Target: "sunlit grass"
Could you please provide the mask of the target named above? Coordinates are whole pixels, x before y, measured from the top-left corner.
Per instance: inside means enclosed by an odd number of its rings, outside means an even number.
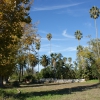
[[[18,88],[7,89],[0,89],[0,100],[2,100],[3,95],[4,97],[4,92],[6,92],[5,96],[6,94],[8,95],[7,100],[100,100],[100,94],[99,96],[100,90],[100,88],[98,88],[98,85],[96,85],[98,82],[98,80],[92,80],[90,81],[89,81],[81,83],[72,83],[60,84],[56,83],[58,84],[53,83],[43,84],[36,84],[24,85]],[[16,97],[17,89],[19,89],[21,92],[21,94],[17,96]]]
[[[96,79],[94,80],[90,80],[86,82],[95,83],[96,82],[97,83],[100,81]]]

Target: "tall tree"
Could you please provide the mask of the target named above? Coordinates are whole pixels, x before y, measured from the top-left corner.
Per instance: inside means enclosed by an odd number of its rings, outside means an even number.
[[[79,45],[80,45],[80,41],[83,36],[82,35],[81,31],[79,30],[77,30],[74,35],[75,35],[75,38],[79,41]]]
[[[79,53],[81,48],[79,47],[81,47],[80,45],[80,41],[83,36],[80,30],[77,30],[74,35],[75,35],[75,37],[79,42],[79,44],[77,48],[78,50]],[[78,55],[77,60],[78,58],[77,62],[78,60],[78,68],[81,69],[80,62],[80,57]]]
[[[40,46],[40,42],[39,42],[37,43],[36,44],[36,48],[38,51],[38,61],[39,59],[39,54]],[[39,71],[39,61],[38,63],[38,73]]]
[[[80,52],[79,53],[80,57],[81,56],[82,59],[83,57],[83,61],[81,59],[81,65],[82,65],[86,66],[86,63],[83,62],[85,61],[89,62],[88,63],[88,66],[91,66],[91,69],[93,66],[93,70],[96,70],[94,71],[93,71],[93,75],[95,71],[95,73],[98,78],[100,83],[100,62],[99,64],[100,60],[98,57],[98,52],[96,51],[98,51],[96,47],[97,45],[97,40],[96,39],[92,39],[89,43],[89,44],[91,48],[86,48],[88,47],[82,48],[84,49]],[[99,43],[100,44],[100,40],[98,41]],[[100,45],[98,46],[100,47]],[[84,64],[85,64],[85,65],[84,65]]]
[[[80,44],[77,48],[78,52],[80,52],[84,49],[83,48]]]
[[[51,41],[52,35],[53,34],[49,33],[47,34],[47,38],[50,42],[50,55],[51,53]]]
[[[19,69],[19,83],[20,81],[20,80],[23,75],[23,69],[25,68],[26,60],[26,55],[24,53],[20,52],[19,51],[19,55],[17,57],[17,64],[18,68],[16,69]]]
[[[96,35],[97,43],[98,54],[98,58],[100,56],[99,53],[99,49],[98,45],[99,47],[98,42],[98,31],[97,27],[96,20],[99,16],[100,12],[99,8],[98,8],[95,6],[94,6],[90,9],[90,13],[89,11],[91,18],[93,18],[95,22]]]
[[[57,54],[55,53],[51,53],[50,57],[51,55],[51,64],[54,68],[56,66]]]
[[[58,52],[57,57],[59,60],[63,57],[61,53],[59,53]]]
[[[36,54],[36,51],[34,47],[34,45],[40,41],[39,36],[40,35],[36,34],[37,30],[36,27],[37,23],[33,24],[35,25],[29,24],[24,24],[24,30],[25,28],[23,36],[21,37],[20,41],[19,45],[20,43],[20,49],[22,49],[22,52],[26,52],[28,56],[30,53],[34,53],[35,52]],[[30,63],[29,65],[30,60],[29,62],[29,56],[27,58],[27,62],[29,64],[27,64],[29,68]]]
[[[14,66],[15,68],[16,62],[16,57],[19,46],[18,44],[22,35],[23,35],[23,31],[24,31],[23,27],[21,25],[22,22],[29,23],[31,22],[31,19],[28,13],[28,12],[30,9],[32,0],[20,0],[22,1],[18,0],[0,0],[0,14],[1,12],[0,19],[0,79],[2,76],[2,78],[6,76],[4,75],[10,75],[12,73]],[[1,83],[0,81],[0,85],[2,85],[3,81],[3,79]]]
[[[63,58],[64,64],[66,64],[67,58],[65,57]]]
[[[45,67],[47,67],[50,62],[48,56],[44,55],[42,55],[40,60],[40,64]]]
[[[29,54],[28,57],[29,55],[29,60],[30,64],[29,62],[30,66],[31,68],[32,66],[32,74],[34,70],[34,68],[38,63],[38,59],[36,55],[34,54]]]
[[[68,57],[69,66],[71,66],[72,58],[70,57]]]

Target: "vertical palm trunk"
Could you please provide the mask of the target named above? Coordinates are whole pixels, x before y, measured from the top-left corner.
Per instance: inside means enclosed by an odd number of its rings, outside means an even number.
[[[38,74],[39,72],[39,61],[38,63]],[[39,59],[39,49],[38,51],[38,61]]]
[[[95,18],[95,23],[96,35],[97,44],[97,48],[98,56],[97,56],[99,59],[99,49],[98,38],[98,32],[96,23],[96,19]]]
[[[80,44],[80,39],[79,41],[79,46]]]
[[[51,53],[51,39],[50,41],[50,55]],[[50,59],[50,65],[52,65],[51,62],[51,56]]]
[[[50,41],[50,55],[51,53],[51,39]]]
[[[28,54],[28,70],[30,67],[30,49],[29,47]]]
[[[34,74],[34,73],[33,70],[34,72],[34,67],[32,65],[32,74]]]
[[[21,80],[21,64],[20,66],[19,77],[19,83]]]
[[[22,75],[21,75],[23,78],[23,64],[22,67]]]

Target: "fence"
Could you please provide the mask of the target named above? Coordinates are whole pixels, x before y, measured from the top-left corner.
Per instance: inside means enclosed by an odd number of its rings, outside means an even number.
[[[40,78],[40,82],[45,83],[43,82],[48,82],[61,83],[68,83],[81,82],[85,82],[85,79],[60,79],[48,78],[42,78],[41,80]]]

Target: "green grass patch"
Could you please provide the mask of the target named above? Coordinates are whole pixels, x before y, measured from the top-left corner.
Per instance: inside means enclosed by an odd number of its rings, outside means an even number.
[[[100,94],[99,96],[100,90],[100,88],[97,88],[98,84],[98,80],[90,80],[90,81],[79,83],[72,83],[60,84],[56,83],[40,84],[35,84],[23,85],[18,88],[14,88],[9,89],[9,88],[4,89],[0,89],[0,100],[2,100],[3,97],[8,96],[6,100],[100,100]],[[21,93],[20,95],[17,95],[17,89],[18,89],[22,92]]]
[[[94,80],[90,80],[86,82],[93,83],[98,83],[100,81],[96,79]]]

